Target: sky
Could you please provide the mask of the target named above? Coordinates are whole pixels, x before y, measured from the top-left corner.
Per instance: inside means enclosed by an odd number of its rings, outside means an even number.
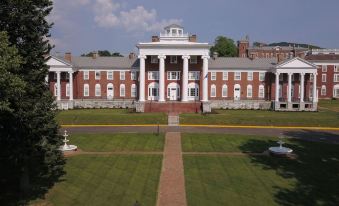
[[[236,41],[241,39],[248,35],[251,42],[256,41],[269,43],[283,41],[313,44],[326,48],[339,48],[339,0],[166,0],[53,0],[54,8],[47,21],[54,23],[51,33],[50,42],[56,46],[52,52],[70,52],[75,55],[98,50],[107,50],[127,54],[131,52],[137,52],[136,44],[140,42],[149,42],[152,35],[159,35],[164,26],[174,23],[182,25],[186,32],[197,35],[199,42],[206,42],[213,44],[215,38],[220,35],[226,36]]]

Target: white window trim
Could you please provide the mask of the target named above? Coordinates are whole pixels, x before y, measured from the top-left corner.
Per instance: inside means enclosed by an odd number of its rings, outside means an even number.
[[[148,71],[148,80],[159,80],[159,71]],[[157,78],[152,78],[155,76],[151,74],[153,73],[156,73],[155,77]]]
[[[126,78],[126,76],[125,71],[120,71],[120,80],[125,80]]]
[[[228,97],[228,88],[226,84],[225,83],[222,87],[222,97]],[[224,90],[226,90],[226,94],[224,96]]]
[[[101,71],[95,71],[95,80],[100,80],[101,78]],[[99,76],[97,78],[97,74],[98,72]]]
[[[265,74],[266,76],[265,72],[259,72],[259,81],[265,81]],[[261,79],[261,77],[262,77],[262,78]]]
[[[217,72],[211,72],[211,81],[215,81],[217,77]]]
[[[334,82],[339,82],[339,74],[334,74],[334,79],[333,77]]]
[[[322,74],[322,82],[327,82],[327,75],[326,74]]]
[[[84,84],[83,90],[84,88],[83,95],[86,97],[90,96],[89,95],[89,84]],[[86,93],[87,90],[87,95]]]
[[[120,97],[125,97],[126,95],[126,89],[125,84],[120,84],[119,93],[120,93]]]
[[[85,80],[89,80],[89,71],[83,71],[83,79]]]
[[[114,71],[107,71],[106,76],[107,76],[107,80],[113,80],[114,78]],[[108,76],[110,76],[109,73],[111,73],[111,78]]]
[[[247,72],[247,80],[249,81],[253,81],[253,72]],[[251,75],[250,76],[250,74],[251,74]]]
[[[70,95],[70,87],[69,83],[66,83],[66,97],[69,97]]]
[[[132,84],[131,87],[131,97],[137,97],[137,89],[136,84]]]
[[[200,72],[198,71],[189,71],[188,80],[200,80]],[[192,78],[193,75],[194,78]]]
[[[131,71],[131,80],[137,80],[137,71]],[[133,77],[134,77],[134,78],[133,79]]]
[[[247,95],[246,93],[247,97],[248,98],[252,98],[253,96],[253,89],[252,85],[247,85],[247,90],[246,91]],[[250,93],[248,92],[249,90],[249,88],[251,92]]]
[[[241,76],[242,72],[234,72],[234,80],[239,81],[241,80]],[[239,79],[236,79],[237,75],[235,74],[239,73],[240,75],[239,74]]]
[[[225,72],[224,70],[223,75],[223,80],[228,80],[228,72]]]
[[[167,80],[180,80],[180,71],[167,71]],[[177,77],[173,79],[171,74],[173,73],[177,74],[175,76]]]
[[[212,84],[210,90],[210,96],[212,97],[216,97],[216,92],[217,94],[216,89],[216,85],[214,84]],[[214,94],[213,92],[214,89]]]
[[[101,85],[100,84],[96,84],[95,87],[95,95],[96,97],[100,97],[101,95]],[[100,88],[99,89],[99,90],[96,89]]]
[[[265,89],[264,85],[259,85],[258,96],[258,98],[265,98]],[[260,91],[260,89],[261,91],[261,87],[263,91],[262,96]]]
[[[327,72],[327,65],[322,65],[322,72]]]
[[[321,96],[326,96],[327,90],[325,85],[322,85],[321,90]]]
[[[339,65],[334,65],[334,72],[339,72]]]

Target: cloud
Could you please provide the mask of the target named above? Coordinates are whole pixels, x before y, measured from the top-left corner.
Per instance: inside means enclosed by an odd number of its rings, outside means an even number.
[[[118,11],[121,7],[119,3],[115,3],[111,0],[96,0],[94,8],[95,15],[94,20],[99,27],[108,28],[114,28],[118,27],[122,28],[128,32],[157,31],[161,30],[165,26],[172,23],[182,23],[182,19],[172,19],[166,20],[166,19],[158,21],[158,17],[156,9],[147,10],[142,6],[138,6],[129,10],[122,10]]]

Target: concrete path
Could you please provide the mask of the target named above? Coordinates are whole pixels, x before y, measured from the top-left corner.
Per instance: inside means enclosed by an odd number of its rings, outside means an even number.
[[[168,126],[178,126],[179,124],[179,114],[177,113],[169,113],[168,116]]]
[[[162,169],[159,185],[158,193],[157,206],[187,206],[185,188],[184,172],[182,156],[181,141],[181,137],[180,133],[176,132],[167,132],[165,139],[165,144],[163,160]]]

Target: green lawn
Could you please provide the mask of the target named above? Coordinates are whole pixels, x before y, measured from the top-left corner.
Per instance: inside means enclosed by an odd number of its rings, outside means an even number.
[[[67,159],[67,163],[65,168],[66,174],[61,182],[57,183],[48,193],[45,200],[37,201],[37,204],[46,205],[87,205],[91,206],[116,205],[123,205],[132,206],[137,199],[143,205],[155,205],[156,201],[158,184],[160,176],[162,157],[161,155],[155,155],[121,156],[117,155],[109,156],[89,156],[75,156]]]
[[[167,124],[167,115],[164,113],[136,113],[126,109],[73,109],[75,110],[60,111],[57,116],[57,121],[61,124],[103,124],[103,125],[108,124],[129,124],[127,125],[136,124]]]
[[[319,100],[319,105],[318,105],[320,108],[320,110],[330,110],[339,112],[339,99],[337,100]]]
[[[246,156],[184,155],[184,165],[186,193],[189,206],[202,206],[207,205],[211,206],[238,205],[339,205],[339,145],[303,141],[290,139],[287,144],[297,153],[297,158],[293,159],[263,156]],[[195,140],[192,136],[185,135],[183,141],[183,148],[187,151],[223,151],[227,152],[238,151],[259,151],[270,146],[276,142],[270,142],[272,138],[265,139],[258,136],[251,137],[247,136],[221,135],[209,135],[205,138],[199,134]],[[227,146],[217,144],[230,144]]]
[[[100,152],[107,151],[163,151],[164,143],[164,134],[159,134],[159,136],[155,134],[147,133],[116,133],[108,134],[102,133],[104,134],[74,134],[69,137],[71,144],[77,145],[81,150],[86,151],[96,151]]]

